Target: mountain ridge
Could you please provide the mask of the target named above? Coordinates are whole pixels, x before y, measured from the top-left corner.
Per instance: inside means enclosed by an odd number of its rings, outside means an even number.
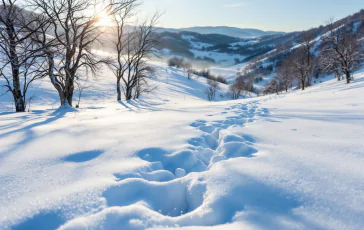
[[[194,32],[202,34],[219,34],[224,35],[241,38],[248,38],[259,37],[269,35],[285,34],[285,32],[275,31],[265,31],[257,29],[251,28],[243,28],[224,26],[194,26],[196,27],[177,28],[179,29],[173,28],[158,28],[162,31],[165,32],[180,32],[184,31],[189,32]]]

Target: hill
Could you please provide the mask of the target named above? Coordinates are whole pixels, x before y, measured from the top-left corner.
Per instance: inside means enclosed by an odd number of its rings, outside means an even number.
[[[333,73],[320,68],[319,63],[320,56],[324,48],[323,40],[329,35],[329,25],[323,25],[318,27],[310,29],[311,30],[292,33],[285,35],[280,35],[275,42],[267,41],[271,46],[272,49],[269,52],[259,55],[252,56],[249,60],[244,63],[229,67],[228,69],[232,71],[237,71],[241,73],[250,73],[248,74],[255,82],[255,86],[262,89],[266,84],[270,82],[275,75],[275,72],[278,67],[282,66],[282,62],[290,55],[294,55],[294,52],[298,50],[302,45],[305,35],[310,34],[310,45],[312,49],[313,58],[315,59],[316,70],[315,80],[326,76]],[[363,41],[364,35],[364,10],[342,19],[335,21],[332,26],[337,29],[340,29],[356,36]],[[282,38],[286,36],[286,40]]]
[[[193,27],[178,29],[179,31],[183,31],[194,32],[202,34],[218,34],[225,35],[233,37],[242,38],[253,38],[260,37],[268,35],[284,34],[284,32],[266,31],[264,31],[256,29],[249,29],[232,27],[222,26],[212,26],[208,27]]]
[[[255,57],[274,50],[276,46],[284,42],[293,38],[297,33],[292,33],[281,35],[272,35],[255,38],[245,39],[217,34],[203,34],[192,32],[167,32],[165,31],[160,33],[161,41],[159,45],[159,49],[163,53],[165,57],[176,56],[183,57],[198,62],[203,62],[208,65],[229,66],[249,61]]]

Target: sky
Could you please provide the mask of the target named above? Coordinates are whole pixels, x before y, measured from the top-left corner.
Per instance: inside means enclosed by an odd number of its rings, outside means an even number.
[[[364,6],[364,0],[144,0],[140,10],[146,15],[149,15],[156,11],[163,12],[159,25],[162,27],[175,28],[182,28],[196,26],[228,26],[244,28],[253,28],[265,30],[282,31],[287,32],[304,30],[324,24],[330,18],[340,19],[361,10]]]

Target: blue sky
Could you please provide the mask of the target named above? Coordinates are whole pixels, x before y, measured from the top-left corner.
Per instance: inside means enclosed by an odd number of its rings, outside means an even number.
[[[331,17],[339,19],[358,11],[364,7],[364,0],[144,0],[142,10],[148,14],[152,14],[156,10],[164,12],[159,25],[165,27],[178,28],[196,26],[231,26],[245,28],[254,28],[266,30],[287,31],[296,31],[318,26],[325,23]]]

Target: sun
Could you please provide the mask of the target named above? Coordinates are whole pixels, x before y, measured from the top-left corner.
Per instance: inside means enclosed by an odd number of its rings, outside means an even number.
[[[112,26],[113,23],[112,20],[111,16],[106,13],[102,12],[101,11],[98,15],[98,22],[95,24],[98,26],[104,26],[102,27]]]

